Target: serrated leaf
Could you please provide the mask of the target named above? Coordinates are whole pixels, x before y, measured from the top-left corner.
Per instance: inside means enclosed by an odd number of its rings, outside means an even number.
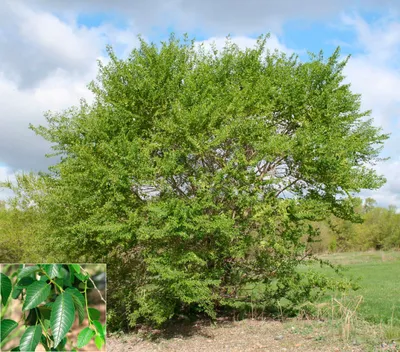
[[[89,343],[91,339],[95,334],[95,332],[91,329],[88,327],[85,328],[79,332],[77,340],[77,347],[80,348],[84,347],[85,346]]]
[[[85,316],[85,300],[84,296],[80,293],[78,289],[74,288],[67,288],[65,292],[68,292],[72,297],[74,302],[75,308],[78,313],[79,323],[80,325],[83,321]]]
[[[70,264],[70,265],[74,270],[76,273],[80,273],[81,271],[81,266],[78,264]]]
[[[15,347],[9,351],[20,351],[19,346],[17,346]]]
[[[52,334],[54,338],[54,347],[57,347],[58,345],[68,332],[72,326],[74,321],[75,315],[75,309],[72,296],[68,292],[64,292],[59,295],[53,305],[51,314],[50,323]]]
[[[96,346],[99,350],[101,349],[104,343],[103,337],[102,339],[100,336],[96,336],[95,338],[95,342],[94,340]]]
[[[30,275],[35,272],[39,271],[41,269],[36,265],[32,266],[29,266],[22,268],[20,272],[18,274],[18,280],[22,279],[22,278]]]
[[[6,305],[8,299],[11,293],[12,289],[12,284],[10,279],[5,274],[1,273],[0,272],[1,280],[0,278],[1,292],[2,304],[5,305]]]
[[[105,339],[104,330],[103,332],[103,327],[100,322],[101,321],[95,320],[92,322],[95,327],[98,334],[99,335],[103,338],[103,340]]]
[[[40,281],[36,281],[26,288],[26,297],[23,305],[22,310],[26,310],[31,309],[38,306],[41,303],[47,299],[51,291],[51,287],[45,282]]]
[[[36,326],[32,326],[28,327],[24,333],[21,338],[19,347],[20,351],[26,351],[30,352],[35,351],[36,348],[40,341],[42,333],[42,329],[40,325],[34,325]]]
[[[11,331],[15,329],[18,325],[18,323],[13,320],[9,319],[2,319],[0,323],[0,344],[11,332]]]
[[[100,311],[94,308],[88,308],[88,312],[91,320],[99,320],[101,315]]]
[[[56,277],[61,278],[62,276],[61,270],[62,266],[61,264],[47,264],[42,266],[48,276],[52,279]]]

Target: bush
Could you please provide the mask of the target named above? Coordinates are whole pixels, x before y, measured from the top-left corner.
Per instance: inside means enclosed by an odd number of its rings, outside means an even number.
[[[341,73],[347,61],[339,61],[339,50],[326,60],[322,54],[311,56],[309,62],[301,63],[296,56],[265,50],[267,37],[261,37],[254,49],[241,50],[229,41],[220,53],[215,49],[208,51],[185,38],[183,42],[172,37],[159,47],[144,42],[125,60],[120,60],[109,47],[110,64],[99,66],[98,79],[89,86],[96,98],[91,106],[83,100],[79,107],[47,115],[48,126],[32,127],[36,132],[52,143],[55,153],[62,159],[46,173],[33,177],[29,185],[38,184],[28,191],[20,177],[16,189],[27,204],[32,200],[52,225],[48,235],[55,240],[53,251],[67,261],[104,261],[110,264],[110,320],[113,327],[133,327],[142,322],[159,325],[181,312],[203,312],[213,318],[220,309],[245,305],[252,301],[247,288],[259,283],[258,304],[272,307],[285,297],[294,305],[314,295],[315,289],[328,287],[328,281],[297,272],[298,265],[313,257],[308,247],[319,235],[310,222],[324,219],[331,214],[344,219],[356,220],[351,194],[363,188],[376,189],[384,182],[368,165],[377,159],[381,145],[386,138],[360,110],[360,96],[352,94]]]

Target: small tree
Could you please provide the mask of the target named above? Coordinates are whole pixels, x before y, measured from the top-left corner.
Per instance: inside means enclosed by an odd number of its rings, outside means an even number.
[[[327,287],[331,282],[311,272],[298,273],[297,266],[312,255],[307,246],[319,234],[309,223],[333,215],[346,219],[355,219],[351,195],[363,189],[376,189],[385,182],[370,167],[377,158],[383,142],[387,137],[366,118],[370,113],[360,111],[360,96],[352,93],[342,73],[347,60],[341,61],[338,49],[326,60],[321,53],[302,63],[297,56],[265,50],[267,37],[260,37],[255,48],[241,50],[228,39],[223,51],[205,49],[186,39],[182,42],[171,36],[170,40],[158,47],[142,40],[126,60],[120,60],[109,47],[110,64],[99,64],[99,76],[89,86],[96,99],[91,106],[83,100],[79,107],[47,115],[48,125],[32,128],[52,144],[61,161],[36,179],[41,192],[25,192],[46,215],[52,229],[48,235],[55,240],[51,251],[58,250],[62,260],[99,260],[114,264],[109,267],[109,299],[110,323],[121,321],[122,312],[129,318],[123,322],[133,327],[139,319],[161,323],[178,312],[191,310],[202,311],[213,317],[219,307],[243,307],[251,300],[270,307],[284,297],[294,304],[311,297],[314,287]],[[124,263],[125,278],[119,277],[118,264]],[[257,296],[248,290],[257,286]]]

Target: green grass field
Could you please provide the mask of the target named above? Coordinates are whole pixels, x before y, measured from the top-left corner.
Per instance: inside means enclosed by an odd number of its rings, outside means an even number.
[[[400,326],[400,252],[357,252],[353,253],[339,253],[320,256],[324,259],[328,259],[335,264],[340,264],[346,268],[346,276],[355,278],[359,278],[360,289],[349,294],[355,296],[363,295],[363,301],[358,310],[359,316],[372,323],[377,324],[381,323],[388,324],[392,324],[396,326]],[[324,271],[329,269],[320,269]]]

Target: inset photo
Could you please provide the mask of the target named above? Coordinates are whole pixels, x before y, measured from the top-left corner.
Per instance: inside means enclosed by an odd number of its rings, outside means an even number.
[[[0,290],[1,294],[0,317],[0,351],[93,351],[106,351],[106,264],[31,264],[14,264],[0,264]]]

